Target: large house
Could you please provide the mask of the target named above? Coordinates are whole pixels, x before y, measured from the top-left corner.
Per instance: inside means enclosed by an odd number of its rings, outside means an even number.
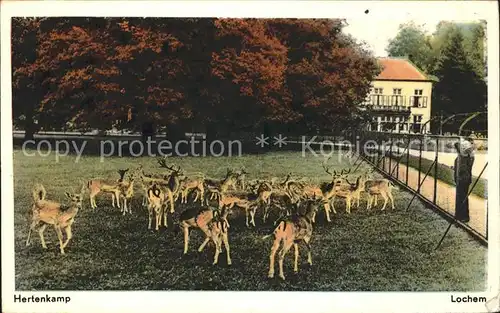
[[[379,58],[379,63],[382,67],[382,71],[373,82],[370,92],[365,101],[361,104],[361,108],[370,112],[372,119],[368,129],[374,131],[385,131],[403,133],[411,132],[416,133],[420,132],[425,133],[430,131],[430,122],[422,128],[425,123],[430,119],[431,105],[431,95],[433,84],[432,78],[426,75],[407,59],[401,58]]]

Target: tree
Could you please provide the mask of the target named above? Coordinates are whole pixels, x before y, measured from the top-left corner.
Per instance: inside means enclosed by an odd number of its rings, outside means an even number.
[[[389,44],[386,50],[391,57],[406,57],[416,65],[420,69],[426,72],[431,70],[430,65],[432,57],[432,51],[429,37],[421,27],[412,22],[399,25],[399,30],[397,35],[389,41]]]
[[[442,114],[447,116],[458,113],[481,111],[486,110],[486,86],[483,80],[476,74],[472,65],[467,58],[463,45],[463,37],[460,31],[456,30],[449,34],[449,40],[445,45],[438,61],[435,74],[439,80],[435,85],[433,93],[433,99],[432,114],[437,116]],[[451,127],[456,131],[458,128],[458,120],[456,124],[450,123]]]
[[[313,132],[339,130],[347,126],[354,116],[358,116],[358,104],[364,101],[374,77],[380,72],[375,58],[363,49],[353,38],[342,33],[345,22],[339,19],[276,19],[269,22],[270,32],[275,34],[288,48],[288,64],[286,70],[286,81],[291,97],[290,107],[293,112],[293,124],[287,125],[289,131],[303,132],[307,130]]]
[[[108,129],[112,127],[141,130],[150,134],[157,127],[166,126],[168,135],[195,130],[205,130],[212,134],[221,134],[236,130],[253,131],[261,129],[292,129],[296,131],[341,129],[364,119],[357,111],[357,104],[363,101],[371,83],[378,70],[375,59],[354,40],[341,32],[344,25],[342,20],[276,19],[204,19],[124,18],[48,18],[44,19],[17,19],[13,24],[13,68],[14,122],[25,129],[27,138],[39,129]]]

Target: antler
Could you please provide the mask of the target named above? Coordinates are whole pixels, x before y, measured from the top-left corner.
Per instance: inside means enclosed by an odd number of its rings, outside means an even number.
[[[329,157],[325,160],[323,161],[322,166],[325,171],[329,174],[333,176],[336,176],[336,174],[331,173],[329,169],[330,168],[326,166],[326,162],[331,158],[331,156]]]
[[[166,161],[168,157],[158,158],[158,162],[160,166],[160,167],[165,168],[173,172],[179,172],[180,170],[180,166],[173,167],[175,166],[173,165],[169,166]]]

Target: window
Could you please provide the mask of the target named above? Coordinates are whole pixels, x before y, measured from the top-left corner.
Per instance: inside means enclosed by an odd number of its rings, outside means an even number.
[[[374,104],[378,106],[383,105],[384,105],[383,96],[382,97],[383,89],[384,88],[374,88],[375,99],[375,103]]]
[[[402,91],[402,89],[400,88],[394,88],[393,90],[393,94],[396,95],[401,95]]]
[[[414,94],[416,96],[422,96],[423,92],[423,90],[421,89],[415,89]]]

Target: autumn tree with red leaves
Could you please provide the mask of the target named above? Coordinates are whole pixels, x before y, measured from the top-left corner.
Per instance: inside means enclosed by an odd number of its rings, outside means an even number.
[[[59,129],[69,127],[77,129],[108,129],[112,127],[139,130],[146,124],[166,127],[169,135],[201,130],[213,135],[227,134],[232,131],[285,130],[296,132],[313,131],[328,131],[352,122],[357,113],[357,105],[364,99],[373,78],[378,70],[374,58],[349,37],[342,33],[343,20],[287,19],[235,19],[113,18],[63,18],[21,19],[15,18],[12,25],[13,65],[13,108],[15,125],[25,129],[27,138],[39,129]]]

